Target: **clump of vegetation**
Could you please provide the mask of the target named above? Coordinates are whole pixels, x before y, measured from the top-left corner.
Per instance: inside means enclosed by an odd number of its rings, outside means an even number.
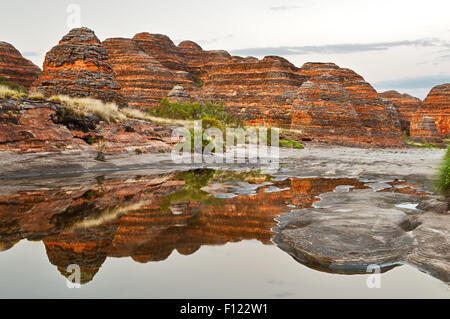
[[[72,108],[75,112],[80,111],[95,114],[103,120],[107,122],[118,121],[123,121],[128,117],[121,112],[116,104],[111,102],[103,102],[99,100],[91,98],[74,98],[66,96],[54,96],[47,99],[50,101],[52,100],[65,105],[69,108]]]
[[[26,93],[27,91],[25,87],[16,83],[15,83],[8,81],[5,77],[0,75],[0,86],[4,86],[13,91],[20,93]]]
[[[199,88],[203,87],[204,83],[200,78],[198,75],[194,75],[192,76],[194,84],[194,85]]]
[[[280,147],[293,148],[300,149],[304,149],[304,146],[300,143],[296,141],[288,140],[281,140],[279,141],[279,145]]]
[[[304,149],[304,147],[302,143],[296,141],[283,138],[279,135],[279,147],[292,148],[300,149]],[[260,128],[257,128],[256,131],[260,143],[267,143],[267,145],[271,145],[272,141],[272,131],[275,129],[271,127],[267,127],[266,129],[267,134],[266,135],[262,134],[260,137]]]
[[[87,142],[85,143],[87,143],[91,145],[94,144],[95,140],[95,138],[93,136],[89,135],[83,139]]]
[[[14,94],[11,98],[15,100],[20,101],[28,96],[26,93],[17,93],[15,94]]]
[[[60,98],[56,96],[53,96],[49,98],[48,101],[61,104],[63,103],[61,99],[62,98]]]
[[[448,198],[450,198],[450,147],[448,147],[445,155],[434,181],[434,189],[439,193],[444,195]]]
[[[215,171],[207,169],[205,170],[199,169],[197,170],[188,171],[177,173],[174,180],[182,180],[186,182],[183,188],[160,199],[160,207],[162,211],[167,212],[172,204],[182,202],[198,201],[203,200],[205,205],[211,204],[215,202],[219,202],[221,200],[210,196],[205,192],[200,189],[205,186],[213,179]]]
[[[206,117],[202,118],[202,128],[205,129],[216,127],[215,128],[223,129],[223,126],[220,121],[214,118],[209,117]]]
[[[226,112],[222,103],[213,103],[207,100],[205,103],[193,102],[184,102],[182,103],[169,101],[167,98],[163,98],[159,107],[151,109],[148,113],[154,116],[174,119],[193,120],[199,120],[203,118],[213,118],[228,125],[232,124],[240,126],[240,121]]]
[[[1,99],[5,99],[10,98],[17,94],[18,94],[18,92],[12,89],[7,86],[3,85],[0,85],[0,97]]]
[[[46,100],[45,96],[43,94],[36,92],[34,92],[29,95],[28,96],[29,99],[34,100]]]

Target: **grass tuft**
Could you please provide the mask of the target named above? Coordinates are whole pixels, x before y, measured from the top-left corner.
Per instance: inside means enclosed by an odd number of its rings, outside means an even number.
[[[450,147],[448,147],[442,163],[441,164],[437,173],[434,180],[434,189],[439,193],[448,197],[450,197]]]
[[[5,85],[0,85],[0,98],[3,99],[11,98],[20,92],[14,90],[9,87]]]
[[[48,99],[50,101],[61,103],[74,110],[75,111],[95,114],[105,121],[109,123],[115,121],[122,121],[126,120],[127,116],[121,112],[116,104],[111,102],[103,102],[99,100],[91,98],[74,98],[66,96],[53,96]]]
[[[5,77],[0,75],[0,86],[4,86],[8,88],[13,91],[21,93],[26,93],[27,91],[25,87],[16,83],[11,82],[6,79]]]

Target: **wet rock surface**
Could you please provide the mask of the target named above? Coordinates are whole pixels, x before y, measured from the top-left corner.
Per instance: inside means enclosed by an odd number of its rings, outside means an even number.
[[[315,203],[312,208],[291,211],[278,217],[279,224],[275,229],[274,242],[300,262],[310,267],[327,271],[347,274],[366,273],[369,265],[374,264],[385,270],[404,263],[411,264],[446,282],[450,282],[450,222],[450,214],[442,212],[442,201],[438,200],[432,204],[428,196],[418,196],[387,192],[378,192],[370,189],[345,192],[331,192],[320,195],[320,201]],[[420,203],[428,200],[427,210],[402,208],[401,203],[410,202]]]

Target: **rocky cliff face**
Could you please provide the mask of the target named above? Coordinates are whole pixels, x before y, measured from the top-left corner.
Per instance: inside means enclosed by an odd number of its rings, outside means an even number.
[[[439,134],[446,138],[450,133],[450,83],[447,83],[433,87],[423,102],[421,107],[411,121],[411,136],[415,138],[423,138],[427,139],[427,135],[431,139],[435,139],[436,135],[429,119],[423,120],[424,117],[432,118]]]
[[[249,57],[245,58],[232,56],[225,51],[206,51],[193,41],[184,41],[176,45],[166,36],[158,34],[138,33],[131,39],[113,38],[100,42],[91,29],[81,28],[70,31],[46,56],[43,72],[34,86],[47,96],[62,94],[74,96],[89,96],[106,101],[114,101],[120,106],[126,105],[143,110],[157,107],[162,98],[168,96],[175,100],[205,101],[222,102],[229,112],[240,117],[246,124],[273,126],[295,129],[302,138],[352,145],[402,146],[399,116],[405,128],[417,101],[404,96],[398,97],[388,92],[384,94],[384,99],[360,76],[351,70],[342,68],[330,63],[306,63],[300,69],[281,57],[270,56],[260,59]],[[446,98],[430,97],[430,103],[445,103]],[[179,89],[172,91],[179,86],[183,87],[182,97]]]
[[[380,145],[399,146],[403,144],[400,137],[400,124],[398,120],[398,114],[391,103],[387,103],[380,98],[375,90],[360,76],[351,70],[340,68],[336,65],[331,63],[307,63],[297,71],[309,79],[301,85],[292,106],[292,128],[299,130],[306,136],[328,142],[365,145],[369,144]]]
[[[410,130],[411,136],[413,140],[418,142],[433,143],[442,143],[442,136],[437,129],[435,121],[433,117],[425,116],[420,118],[417,122],[413,122]]]
[[[181,85],[187,88],[192,88],[192,82],[187,72],[172,70],[144,51],[138,44],[138,42],[131,39],[117,38],[104,40],[103,45],[107,51],[109,58],[108,60],[115,72],[115,77],[122,88],[121,93],[127,100],[130,106],[138,109],[145,110],[151,107],[158,106],[162,98],[167,96],[168,92],[176,85]]]
[[[98,141],[106,140],[109,151],[120,151],[129,150],[133,151],[137,148],[157,152],[161,150],[167,151],[171,146],[171,132],[173,128],[169,125],[152,123],[131,119],[121,122],[106,123],[94,114],[75,115],[63,105],[43,100],[39,101],[26,99],[19,101],[11,99],[0,99],[0,150],[18,152],[49,152],[70,151],[74,150],[95,151]]]
[[[382,98],[387,100],[393,103],[398,112],[401,125],[401,130],[410,133],[410,123],[412,119],[416,114],[421,107],[422,101],[419,99],[408,94],[402,94],[394,90],[379,93]]]
[[[226,51],[205,51],[193,41],[183,41],[177,46],[166,36],[158,34],[140,33],[130,39],[110,39],[105,41],[104,45],[108,51],[111,63],[116,71],[124,95],[128,97],[133,106],[143,109],[156,107],[161,98],[173,93],[173,87],[182,86],[189,100],[223,102],[227,110],[243,119],[246,124],[274,126],[297,129],[301,131],[304,137],[313,138],[326,142],[339,142],[345,144],[398,146],[402,145],[397,111],[389,101],[384,101],[377,93],[361,76],[350,70],[340,68],[333,64],[307,63],[300,69],[281,57],[270,56],[260,60],[252,57],[243,58],[229,55]],[[144,56],[152,60],[139,75],[140,81],[132,74],[144,64],[138,60]],[[140,52],[139,58],[132,56],[133,52]]]
[[[143,109],[157,106],[162,97],[172,94],[171,89],[176,86],[183,86],[188,100],[223,102],[226,109],[241,118],[249,125],[268,125],[289,128],[294,128],[303,132],[305,136],[314,138],[327,142],[340,142],[345,144],[401,146],[399,117],[392,103],[382,100],[375,90],[361,77],[351,70],[340,68],[333,64],[306,63],[302,68],[298,68],[283,58],[271,56],[261,60],[251,57],[246,58],[231,56],[225,51],[206,51],[192,41],[183,41],[177,46],[166,36],[158,34],[140,33],[130,39],[108,39],[104,43],[124,94],[133,106]],[[147,57],[146,62],[142,62],[143,56]],[[305,107],[311,108],[308,112]]]
[[[116,102],[120,107],[127,104],[120,92],[121,87],[116,81],[114,72],[111,66],[108,62],[108,55],[101,43],[92,30],[85,28],[78,28],[72,30],[66,35],[62,39],[57,46],[53,47],[46,55],[43,67],[43,71],[36,84],[35,88],[46,96],[59,95],[67,95],[77,97],[91,97],[110,102]]]
[[[288,127],[291,121],[291,107],[300,86],[306,80],[305,76],[297,73],[297,68],[286,60],[280,57],[265,57],[264,59],[232,57],[230,61],[208,67],[201,95],[203,99],[215,101],[224,101],[224,106],[233,113],[243,118],[249,124]]]
[[[4,42],[0,41],[0,76],[4,77],[11,82],[19,84],[29,89],[33,82],[38,78],[40,73],[40,69],[30,61],[24,58],[18,50],[14,48],[11,44]]]

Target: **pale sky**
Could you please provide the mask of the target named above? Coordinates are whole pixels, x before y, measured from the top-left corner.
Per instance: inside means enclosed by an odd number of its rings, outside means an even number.
[[[177,44],[183,40],[193,40],[207,50],[222,49],[236,55],[263,57],[267,55],[281,55],[299,67],[306,62],[333,62],[342,67],[350,68],[360,74],[378,90],[396,89],[416,96],[423,99],[434,85],[450,81],[450,0],[444,0],[381,0],[377,1],[347,0],[239,0],[166,0],[162,1],[150,0],[74,0],[6,1],[1,4],[0,41],[10,42],[26,57],[41,67],[45,55],[69,30],[67,9],[70,4],[77,4],[81,10],[81,25],[93,29],[101,40],[111,37],[130,37],[139,32],[161,33],[167,35]]]

